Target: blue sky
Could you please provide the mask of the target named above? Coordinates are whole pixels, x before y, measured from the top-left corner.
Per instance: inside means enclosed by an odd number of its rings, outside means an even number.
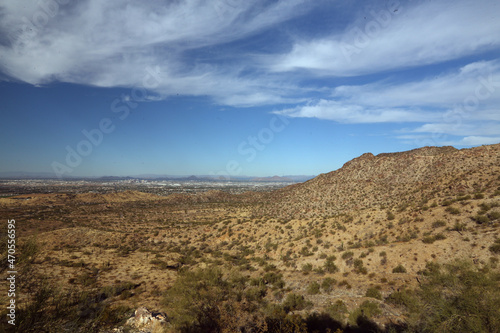
[[[366,152],[378,153],[406,150],[429,145],[437,146],[450,145],[460,148],[500,142],[500,4],[497,0],[413,1],[309,1],[303,0],[271,1],[215,0],[146,1],[118,0],[45,0],[29,3],[6,0],[0,4],[0,171],[48,172],[56,176],[84,176],[158,174],[180,175],[209,174],[228,177],[242,175],[261,176],[301,174],[313,175],[337,169],[345,162]]]

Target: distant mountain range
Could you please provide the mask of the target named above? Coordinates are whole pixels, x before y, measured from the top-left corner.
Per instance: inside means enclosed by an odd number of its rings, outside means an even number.
[[[64,177],[63,180],[76,180],[99,181],[109,181],[132,180],[168,181],[240,181],[263,182],[303,182],[311,179],[315,177],[314,175],[297,175],[275,176],[266,177],[240,176],[232,177],[229,179],[225,177],[206,175],[175,176],[171,175],[145,174],[140,175],[124,176],[81,177]],[[0,179],[58,179],[53,173],[47,172],[24,172],[0,172]]]

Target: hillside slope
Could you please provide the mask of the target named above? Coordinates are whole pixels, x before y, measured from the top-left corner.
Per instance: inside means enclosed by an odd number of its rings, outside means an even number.
[[[426,147],[398,153],[386,153],[375,156],[369,152],[344,164],[342,168],[319,176],[304,183],[292,185],[270,194],[267,204],[258,207],[254,213],[259,216],[297,217],[332,216],[350,210],[364,209],[369,207],[406,205],[428,200],[438,193],[440,197],[444,195],[468,194],[481,191],[483,186],[493,186],[498,183],[498,175],[500,171],[500,144],[458,150],[452,147]]]

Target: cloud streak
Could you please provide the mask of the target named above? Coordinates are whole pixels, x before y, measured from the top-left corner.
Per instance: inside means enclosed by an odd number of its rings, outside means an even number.
[[[453,141],[464,145],[471,142],[481,142],[488,143],[497,139],[500,133],[500,60],[471,63],[445,75],[401,84],[384,81],[364,85],[350,86],[340,86],[334,89],[330,99],[323,99],[307,104],[281,110],[274,113],[294,117],[314,118],[330,120],[342,123],[424,123],[416,128],[404,128],[399,132],[410,133],[427,133],[427,136],[412,136],[415,140],[425,137],[437,144],[448,143],[442,135],[469,136],[461,141]],[[411,136],[397,135],[399,139],[408,140]]]
[[[99,1],[46,0],[29,5],[13,0],[5,0],[0,6],[0,73],[9,80],[41,85],[53,82],[63,82],[102,87],[141,87],[146,68],[157,68],[162,82],[152,90],[151,98],[157,100],[171,95],[208,96],[217,104],[238,107],[271,106],[276,113],[292,117],[316,118],[351,124],[407,123],[395,136],[401,139],[433,137],[437,144],[447,139],[441,136],[436,139],[436,133],[463,137],[460,142],[487,142],[499,136],[500,69],[500,61],[480,56],[500,50],[500,2],[491,0],[359,2],[357,13],[344,19],[341,12],[329,11],[336,23],[327,29],[319,27],[306,36],[295,33],[286,22],[303,18],[326,3],[301,0],[259,1],[227,0],[205,1],[200,0],[162,1],[117,0]],[[408,69],[423,68],[430,65],[436,66],[433,75],[405,74]],[[262,36],[264,46],[255,41],[249,42],[254,36]],[[356,84],[345,84],[346,78],[357,78]],[[314,25],[315,17],[308,17],[309,25]],[[281,33],[278,42],[269,37]]]
[[[252,2],[219,0],[215,2],[192,0],[165,3],[160,1],[145,2],[117,0],[105,1],[89,0],[60,6],[56,17],[47,20],[37,26],[36,14],[41,8],[18,5],[16,1],[9,1],[1,7],[2,16],[10,19],[0,22],[0,32],[9,39],[0,46],[2,58],[1,70],[13,79],[37,85],[57,81],[105,87],[128,87],[139,86],[147,66],[160,68],[163,83],[156,91],[163,94],[209,95],[222,103],[233,101],[227,95],[246,95],[247,103],[276,103],[284,100],[274,95],[262,93],[269,88],[269,82],[239,76],[242,65],[228,66],[196,62],[194,66],[185,62],[187,51],[216,46],[241,39],[291,18],[304,2],[300,0],[282,1],[270,4],[263,1]],[[34,21],[30,34],[26,28],[26,21]]]
[[[384,71],[438,63],[498,48],[500,44],[500,34],[491,32],[500,32],[500,22],[496,15],[500,10],[500,4],[493,0],[481,0],[479,1],[439,1],[410,3],[406,1],[389,2],[388,8],[367,9],[363,19],[358,19],[343,31],[334,33],[324,38],[298,41],[289,53],[282,56],[274,64],[273,70],[281,72],[300,70],[308,70],[318,75],[353,76],[362,75]]]

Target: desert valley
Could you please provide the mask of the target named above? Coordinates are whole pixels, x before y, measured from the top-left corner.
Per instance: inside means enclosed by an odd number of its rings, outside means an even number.
[[[3,281],[8,277],[8,220],[15,220],[16,240],[17,332],[500,332],[500,144],[459,150],[452,147],[426,147],[404,152],[374,155],[367,153],[346,163],[339,169],[307,181],[276,189],[230,193],[224,189],[159,195],[135,190],[70,193],[67,189],[48,193],[30,193],[0,198]],[[8,284],[1,283],[2,319],[8,315]],[[8,332],[14,327],[4,327],[0,332]]]

